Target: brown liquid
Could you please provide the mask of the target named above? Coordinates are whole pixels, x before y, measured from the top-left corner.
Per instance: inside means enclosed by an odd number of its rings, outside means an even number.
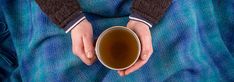
[[[137,41],[131,33],[126,30],[115,29],[115,30],[110,31],[104,36],[100,42],[100,48],[99,46],[100,52],[100,57],[103,61],[103,63],[104,63],[110,67],[115,68],[122,68],[126,67],[130,65],[134,62],[137,57],[138,53],[138,46]]]

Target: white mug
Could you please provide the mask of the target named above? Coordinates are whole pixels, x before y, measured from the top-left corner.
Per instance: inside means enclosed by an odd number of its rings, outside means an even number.
[[[95,50],[98,60],[106,67],[113,70],[123,70],[128,68],[135,64],[138,59],[140,55],[141,49],[141,44],[139,39],[135,32],[130,29],[123,26],[115,26],[111,27],[107,29],[103,32],[101,34],[98,38],[96,44]],[[99,50],[100,46],[100,43],[104,36],[106,36],[107,33],[113,31],[114,30],[124,30],[128,32],[133,36],[134,36],[134,38],[137,43],[138,50],[136,55],[138,56],[134,59],[134,62],[131,62],[131,64],[125,67],[121,68],[114,68],[110,66],[107,65],[102,59],[100,55],[101,55],[100,52],[100,48]],[[121,61],[120,59],[119,61]]]

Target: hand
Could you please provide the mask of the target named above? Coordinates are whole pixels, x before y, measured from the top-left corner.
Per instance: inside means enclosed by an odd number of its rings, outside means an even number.
[[[118,71],[118,72],[120,76],[124,76],[129,74],[137,70],[145,64],[148,60],[153,52],[152,44],[151,35],[149,28],[146,24],[143,23],[138,21],[130,20],[127,25],[127,28],[129,28],[135,32],[138,36],[140,40],[141,44],[141,52],[140,57],[136,63],[132,66],[129,68],[125,70],[122,70]]]
[[[90,22],[89,23],[86,19],[81,22],[75,27],[71,30],[72,45],[72,49],[73,53],[79,57],[86,65],[90,65],[95,62],[96,58],[95,54],[94,56],[95,51],[94,53],[93,38],[93,32],[91,23]]]

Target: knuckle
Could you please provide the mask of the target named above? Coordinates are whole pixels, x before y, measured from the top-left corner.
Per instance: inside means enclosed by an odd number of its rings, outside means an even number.
[[[152,54],[153,50],[151,49],[145,49],[147,50],[143,50],[143,53],[147,55],[148,55]]]
[[[76,56],[79,52],[77,48],[78,47],[73,47],[72,50],[73,54],[76,54]]]
[[[146,64],[149,59],[148,57],[144,62],[143,60],[141,64],[144,64],[142,65]]]
[[[83,34],[83,37],[87,38],[89,36],[87,34]]]
[[[152,54],[153,52],[153,48],[150,48],[149,53]]]
[[[89,38],[91,35],[87,33],[84,33],[83,36],[85,39]]]
[[[73,55],[74,54],[76,54],[77,50],[76,52],[75,48],[72,48]]]
[[[94,49],[93,45],[91,44],[93,43],[86,43],[85,46],[85,51],[88,52],[92,52]]]

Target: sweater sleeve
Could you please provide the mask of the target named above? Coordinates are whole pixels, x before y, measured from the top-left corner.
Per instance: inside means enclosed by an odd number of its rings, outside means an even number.
[[[37,3],[41,9],[54,23],[58,25],[63,29],[67,32],[66,33],[68,32],[76,25],[84,19],[85,19],[84,15],[81,11],[81,8],[79,4],[76,0],[36,0]]]
[[[172,2],[172,0],[133,0],[132,6],[131,9],[132,10],[131,14],[129,18],[133,20],[137,20],[147,24],[150,27],[153,25],[151,24],[158,23],[161,18],[164,14]]]

